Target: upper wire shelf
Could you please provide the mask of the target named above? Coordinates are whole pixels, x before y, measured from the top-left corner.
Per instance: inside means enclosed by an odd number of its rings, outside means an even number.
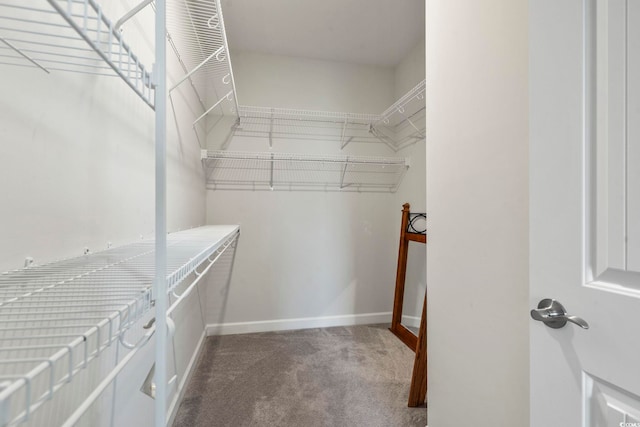
[[[240,105],[239,110],[239,118],[232,130],[234,136],[261,137],[269,137],[269,147],[273,147],[273,138],[285,139],[294,136],[300,139],[325,140],[340,140],[342,148],[351,142],[379,142],[370,132],[371,124],[380,119],[380,115],[337,112],[246,106]]]
[[[383,142],[395,151],[409,144],[425,137],[425,81],[423,80],[381,114],[368,114],[275,108],[239,105],[239,117],[232,130],[234,136],[260,136],[269,138],[269,147],[273,145],[273,138],[328,139],[339,140],[342,149],[351,142]]]
[[[100,6],[93,0],[0,0],[0,64],[16,66],[36,67],[45,72],[65,71],[97,75],[118,76],[153,109],[155,102],[155,86],[150,72],[124,40],[121,34],[104,14]]]
[[[125,333],[152,308],[154,299],[152,285],[155,269],[154,240],[148,240],[79,257],[4,273],[0,277],[0,426],[12,426],[26,421],[59,390],[116,342],[126,343]],[[167,238],[167,291],[171,296],[182,281],[213,255],[229,246],[240,232],[238,226],[207,226],[170,234]]]
[[[381,114],[379,119],[372,126],[372,131],[377,137],[383,141],[387,141],[394,146],[397,150],[402,148],[426,137],[426,102],[425,98],[426,84],[426,80],[423,80],[410,90]]]
[[[426,84],[426,80],[423,80],[415,86],[399,99],[380,115],[380,119],[374,125],[390,125],[395,118],[393,123],[397,124],[407,117],[414,115],[420,108],[424,106]]]
[[[332,191],[386,192],[395,192],[409,166],[408,159],[395,157],[347,156],[298,154],[290,153],[212,151],[202,150],[202,158],[206,167],[207,183],[208,189],[219,190],[309,190]]]
[[[209,114],[226,115],[238,115],[238,106],[234,79],[220,0],[167,0],[167,36],[170,45],[178,57],[185,74],[169,90],[169,94],[188,80],[196,93],[203,109],[200,115],[193,122],[194,127]]]
[[[239,106],[239,114],[241,118],[247,118],[284,120],[313,121],[328,123],[344,124],[344,123],[368,125],[382,117],[376,114],[365,114],[323,111],[294,109],[276,108],[249,106]]]

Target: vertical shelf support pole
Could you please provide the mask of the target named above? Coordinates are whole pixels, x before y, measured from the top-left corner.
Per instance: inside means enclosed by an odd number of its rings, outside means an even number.
[[[155,133],[156,137],[155,154],[156,161],[155,170],[155,300],[156,326],[155,371],[156,390],[154,427],[166,427],[167,397],[167,321],[166,314],[168,306],[166,275],[167,256],[166,185],[166,123],[167,101],[166,56],[166,0],[156,0],[155,44],[156,54],[156,60],[154,76],[156,85],[155,120]]]
[[[274,153],[271,153],[270,170],[270,189],[272,190],[274,189],[273,185],[274,167]]]
[[[273,147],[273,141],[272,137],[273,129],[273,120],[274,120],[273,116],[274,112],[272,107],[271,111],[270,120],[269,140],[269,148],[272,149]]]

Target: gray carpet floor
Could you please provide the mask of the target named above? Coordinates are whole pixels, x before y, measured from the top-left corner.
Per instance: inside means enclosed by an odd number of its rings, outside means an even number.
[[[173,427],[242,427],[246,426],[279,427],[311,427],[322,426],[345,427],[424,427],[427,422],[427,408],[408,408],[407,403],[414,353],[386,329],[386,325],[371,325],[210,337],[206,339],[201,357],[177,414]]]

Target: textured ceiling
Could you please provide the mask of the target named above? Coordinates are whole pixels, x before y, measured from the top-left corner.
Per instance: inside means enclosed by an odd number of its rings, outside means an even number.
[[[425,13],[425,0],[222,0],[222,6],[230,49],[250,51],[336,61],[385,66],[396,66],[412,48],[424,37]]]

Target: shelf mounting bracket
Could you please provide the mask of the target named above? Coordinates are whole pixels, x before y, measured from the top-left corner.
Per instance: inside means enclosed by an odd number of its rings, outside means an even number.
[[[421,138],[425,138],[425,136],[421,130],[414,124],[412,120],[408,117],[399,109],[398,108],[398,113],[416,130],[418,134]]]
[[[343,167],[341,178],[340,187],[340,189],[344,188],[344,180],[347,169],[349,162],[348,156]]]
[[[195,125],[215,108],[223,101],[229,97],[233,92],[234,91],[229,91],[226,95],[221,98],[211,107],[200,116],[193,122],[193,126],[195,127]]]
[[[224,50],[224,46],[220,46],[218,49],[206,58],[199,64],[190,71],[177,82],[169,91],[170,93],[174,90],[206,64],[210,60],[218,55]]]
[[[344,149],[351,139],[349,139],[345,144],[344,140],[347,124],[347,120],[345,120],[343,124],[340,141],[341,143],[341,149]]]
[[[33,64],[37,67],[49,74],[50,74],[50,71],[46,68],[40,64],[28,55],[15,46],[11,43],[2,37],[0,37],[0,41],[10,48]]]
[[[119,30],[123,24],[133,17],[143,9],[155,0],[143,0],[142,2],[135,6],[128,12],[124,15],[115,23],[114,30]]]
[[[369,132],[382,142],[385,144],[395,152],[397,152],[398,148],[392,143],[389,137],[385,135],[380,132],[374,127],[370,124]]]

